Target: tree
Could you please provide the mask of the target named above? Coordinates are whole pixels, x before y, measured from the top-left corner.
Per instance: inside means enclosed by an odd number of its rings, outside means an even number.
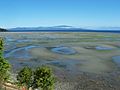
[[[3,39],[1,37],[0,40],[0,88],[2,88],[2,85],[9,79],[9,75],[10,65],[7,61],[7,60],[4,59],[3,54],[4,47],[3,43]]]
[[[8,30],[1,28],[0,27],[0,32],[6,32]]]
[[[30,86],[31,88],[32,80],[32,72],[31,68],[27,67],[25,67],[21,70],[20,71],[19,73],[18,71],[17,80],[19,85],[21,86],[25,86],[27,89],[28,90],[29,90]]]
[[[52,71],[49,67],[44,66],[42,67],[38,67],[34,72],[34,74],[33,79],[34,77],[33,84],[33,88],[39,88],[39,87],[43,90],[52,90],[53,89],[54,81],[56,79],[54,79]]]
[[[3,39],[1,37],[0,40],[0,57],[3,57],[3,53],[4,47]]]

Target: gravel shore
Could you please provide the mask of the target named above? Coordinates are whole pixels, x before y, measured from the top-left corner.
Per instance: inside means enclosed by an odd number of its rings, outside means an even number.
[[[77,78],[73,80],[69,80],[65,79],[60,81],[57,81],[55,85],[55,90],[120,90],[120,72],[114,72],[112,73],[108,73],[104,75],[99,75],[84,73],[78,76],[76,76]]]

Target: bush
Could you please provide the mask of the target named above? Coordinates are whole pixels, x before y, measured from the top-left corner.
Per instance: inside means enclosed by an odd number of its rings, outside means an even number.
[[[39,87],[43,89],[44,90],[52,90],[53,88],[54,83],[55,79],[54,79],[52,71],[49,67],[43,66],[44,67],[39,67],[35,70],[34,74],[33,78],[34,76],[33,84],[33,88],[39,88]]]
[[[23,86],[25,86],[28,90],[31,86],[32,82],[32,72],[31,68],[27,67],[24,67],[21,71],[20,69],[20,73],[19,71],[17,76],[18,84],[18,85]]]
[[[20,86],[24,86],[27,87],[28,90],[31,86],[33,89],[41,88],[43,90],[53,90],[53,86],[55,81],[52,70],[48,67],[44,66],[36,68],[36,70],[34,71],[30,70],[32,69],[28,67],[24,67],[20,72],[19,71],[17,77],[18,83]]]

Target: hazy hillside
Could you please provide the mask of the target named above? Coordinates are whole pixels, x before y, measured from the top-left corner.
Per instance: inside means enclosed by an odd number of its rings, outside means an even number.
[[[40,26],[42,27],[22,27],[12,28],[8,30],[77,30],[82,28],[78,28],[70,26],[64,25],[59,25],[61,26],[57,26],[45,27]]]
[[[34,32],[39,31],[37,32],[41,31],[45,32],[43,31],[49,31],[47,32],[52,31],[50,32],[58,31],[62,31],[65,32],[63,31],[72,32],[117,32],[115,33],[119,32],[120,34],[120,30],[118,27],[117,29],[115,28],[109,27],[109,30],[108,28],[104,28],[100,27],[102,28],[98,28],[94,29],[96,28],[92,29],[88,28],[83,28],[70,26],[64,25],[59,25],[61,26],[57,26],[45,27],[40,26],[42,27],[20,27],[12,28],[8,29],[8,31],[13,32],[27,32],[31,31]]]

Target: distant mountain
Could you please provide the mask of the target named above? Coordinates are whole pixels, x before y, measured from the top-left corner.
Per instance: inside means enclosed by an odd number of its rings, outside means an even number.
[[[64,25],[60,25],[58,26],[54,26],[52,27],[61,28],[73,28],[73,26]]]
[[[59,25],[59,26],[45,27],[21,27],[13,28],[9,29],[9,31],[14,32],[27,32],[31,31],[29,32],[39,31],[37,32],[41,31],[45,32],[43,31],[49,32],[49,31],[53,32],[54,31],[59,31],[57,32],[61,31],[65,32],[63,31],[72,32],[120,32],[120,27],[108,27],[94,28],[88,29],[90,28],[83,28],[70,26],[64,25]]]
[[[57,26],[47,27],[20,27],[8,29],[11,30],[79,30],[83,28],[78,28],[70,26],[64,25],[59,25],[61,26]]]
[[[8,30],[1,28],[0,27],[0,32],[6,32]]]

